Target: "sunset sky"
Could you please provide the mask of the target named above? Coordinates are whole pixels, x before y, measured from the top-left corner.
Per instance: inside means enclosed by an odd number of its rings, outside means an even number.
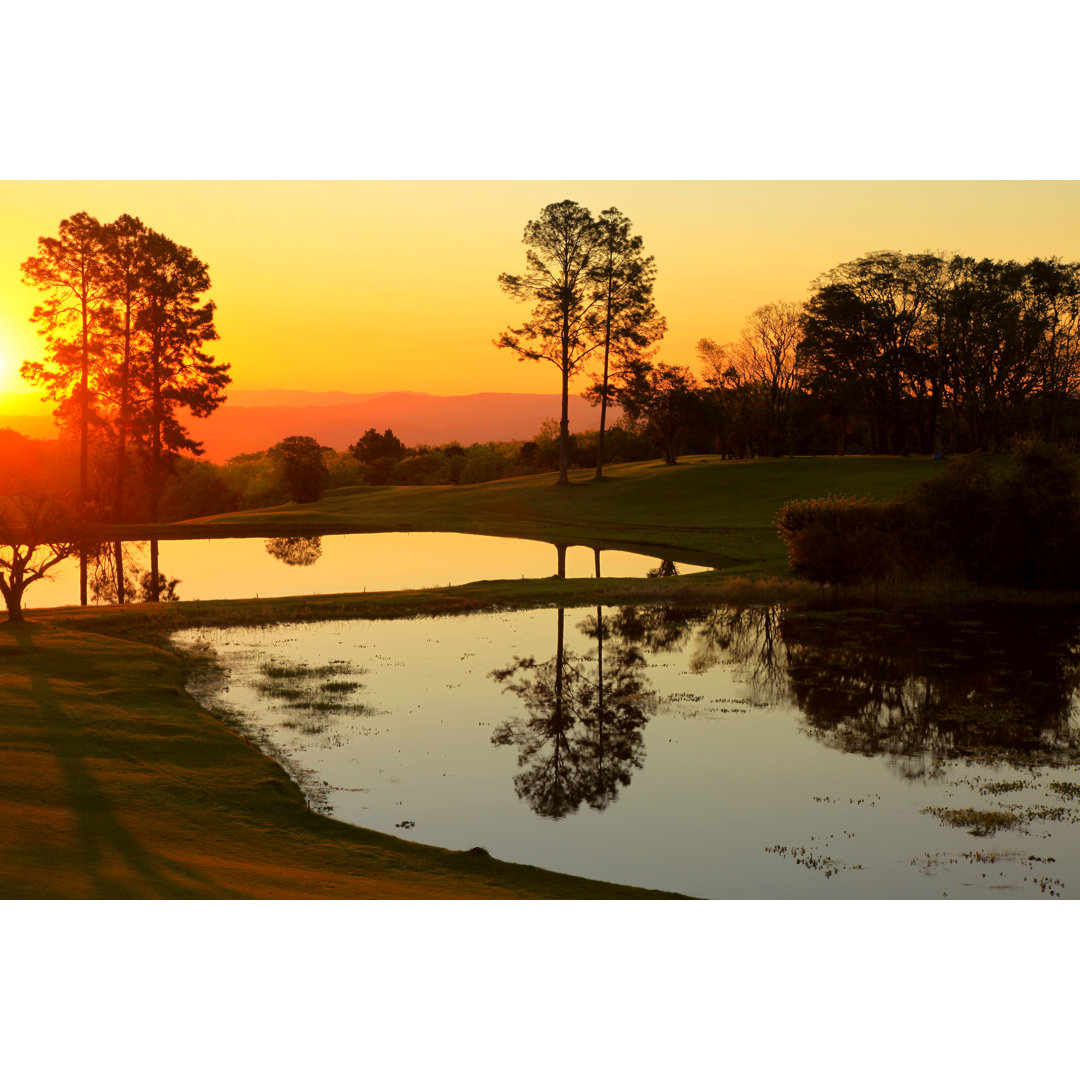
[[[191,249],[209,265],[220,336],[214,355],[231,364],[235,389],[339,390],[358,393],[405,390],[457,395],[485,391],[555,393],[559,382],[553,367],[520,362],[492,345],[492,339],[525,311],[500,291],[497,275],[524,269],[523,227],[545,204],[570,197],[595,212],[614,205],[630,217],[658,265],[656,300],[670,327],[659,359],[695,367],[695,343],[702,337],[731,341],[755,306],[775,300],[805,300],[811,280],[832,266],[873,250],[940,251],[1023,260],[1040,255],[1080,261],[1080,181],[467,181],[0,181],[0,413],[16,405],[10,394],[32,391],[17,375],[20,362],[41,355],[41,342],[28,320],[37,294],[21,283],[20,263],[35,252],[39,235],[55,235],[60,219],[83,209],[105,222],[126,211]]]

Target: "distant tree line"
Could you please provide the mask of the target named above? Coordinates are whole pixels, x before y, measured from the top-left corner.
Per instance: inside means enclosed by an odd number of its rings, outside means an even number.
[[[531,440],[407,446],[390,430],[367,429],[347,451],[337,451],[308,436],[293,435],[266,449],[237,455],[222,465],[186,458],[177,459],[162,491],[161,510],[164,520],[179,520],[235,510],[316,501],[328,490],[385,485],[463,485],[556,471],[562,450],[558,422],[549,418]],[[656,456],[654,444],[631,423],[622,419],[605,434],[604,463],[647,460]],[[568,462],[572,468],[594,468],[598,450],[598,431],[573,433],[568,440]]]

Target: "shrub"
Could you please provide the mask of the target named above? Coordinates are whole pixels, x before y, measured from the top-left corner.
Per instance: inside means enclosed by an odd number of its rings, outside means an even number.
[[[789,563],[794,574],[822,583],[842,585],[879,580],[902,570],[906,545],[903,509],[898,503],[878,504],[864,497],[830,495],[823,498],[792,501],[781,507],[776,520],[778,530],[788,549]]]
[[[1033,441],[1021,447],[1011,463],[996,469],[987,458],[974,454],[951,463],[939,477],[926,481],[892,503],[878,504],[862,498],[839,496],[789,502],[779,511],[776,521],[793,573],[822,583],[843,584],[876,581],[892,576],[924,577],[948,574],[979,584],[1039,588],[1080,588],[1080,477],[1074,460],[1059,450]]]

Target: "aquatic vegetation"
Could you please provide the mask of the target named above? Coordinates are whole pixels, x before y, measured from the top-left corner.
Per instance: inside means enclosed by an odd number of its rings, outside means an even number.
[[[353,681],[329,681],[321,684],[318,689],[321,693],[332,694],[347,694],[356,691],[362,687],[361,683]]]
[[[958,828],[965,828],[974,836],[991,836],[999,831],[1022,828],[1023,819],[1016,814],[1008,811],[990,810],[981,810],[973,808],[956,809],[941,807],[929,807],[920,812],[936,816],[943,824]]]
[[[865,868],[860,864],[849,865],[843,861],[829,855],[824,855],[802,846],[797,847],[777,844],[764,849],[766,853],[775,854],[783,858],[792,858],[797,865],[801,865],[813,870],[821,871],[827,879],[844,870],[861,870]]]

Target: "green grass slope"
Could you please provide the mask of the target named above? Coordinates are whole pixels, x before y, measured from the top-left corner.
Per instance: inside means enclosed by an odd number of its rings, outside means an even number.
[[[707,456],[688,458],[671,468],[657,461],[611,466],[603,480],[595,482],[589,469],[573,472],[570,486],[555,487],[552,473],[463,486],[372,487],[331,490],[321,501],[229,514],[163,528],[161,536],[285,535],[292,531],[459,531],[644,551],[754,576],[785,573],[787,562],[773,523],[777,509],[789,499],[853,493],[884,499],[940,470],[940,463],[923,458],[808,458],[729,461]]]

